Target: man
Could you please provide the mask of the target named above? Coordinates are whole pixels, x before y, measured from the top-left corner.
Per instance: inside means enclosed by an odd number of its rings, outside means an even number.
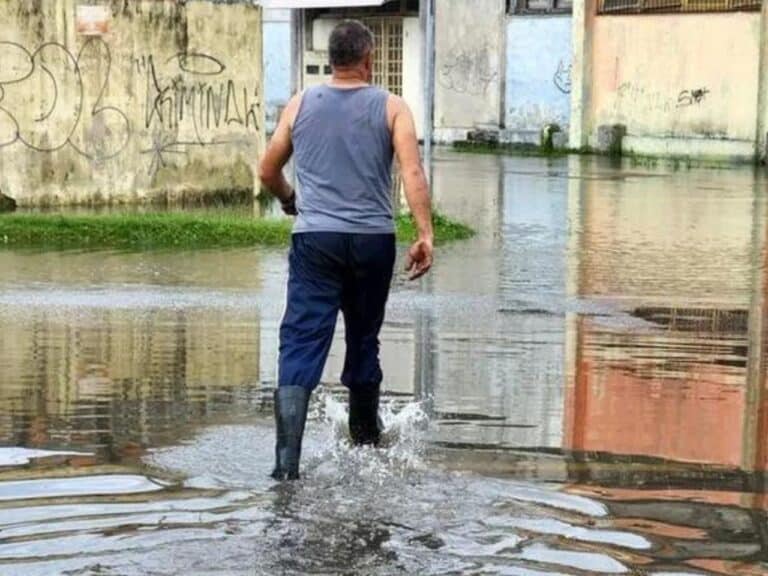
[[[261,182],[280,200],[285,213],[296,216],[290,253],[287,307],[280,330],[278,388],[275,393],[275,417],[277,426],[275,480],[298,479],[302,438],[310,395],[319,383],[332,340],[339,311],[343,314],[346,333],[346,355],[341,382],[349,389],[349,430],[355,445],[377,445],[381,434],[378,412],[382,374],[379,361],[379,338],[395,262],[395,231],[391,193],[392,154],[397,155],[407,199],[418,229],[418,240],[409,250],[406,266],[412,280],[430,271],[433,255],[433,236],[428,186],[421,164],[413,117],[403,100],[369,84],[372,78],[373,35],[362,23],[347,20],[333,30],[328,47],[333,74],[330,83],[309,89],[289,101],[260,165]],[[297,197],[281,171],[293,153],[299,190]]]

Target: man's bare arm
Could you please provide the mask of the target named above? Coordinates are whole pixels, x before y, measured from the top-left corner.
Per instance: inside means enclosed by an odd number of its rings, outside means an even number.
[[[418,241],[410,248],[407,267],[413,280],[428,272],[432,265],[433,255],[433,235],[431,203],[428,184],[421,161],[414,119],[411,111],[405,102],[399,97],[391,96],[388,105],[388,110],[393,139],[393,143],[404,185],[406,198],[418,231]]]
[[[292,137],[292,126],[299,108],[301,96],[296,94],[289,102],[283,112],[265,153],[260,163],[259,176],[262,183],[272,194],[278,198],[283,205],[285,211],[289,213],[296,213],[293,204],[295,197],[294,190],[283,175],[283,169],[289,160],[293,152]]]

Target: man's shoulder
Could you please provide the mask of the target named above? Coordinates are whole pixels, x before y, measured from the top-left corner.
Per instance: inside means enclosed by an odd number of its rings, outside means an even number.
[[[287,122],[289,127],[293,128],[299,112],[301,104],[307,90],[303,90],[298,92],[291,97],[287,103],[282,113]]]
[[[407,115],[410,114],[410,108],[405,100],[400,96],[388,92],[387,107],[388,116],[391,124],[397,116],[403,114]]]
[[[392,93],[388,91],[385,91],[387,98],[387,106],[391,111],[396,112],[409,108],[406,102],[401,96]]]

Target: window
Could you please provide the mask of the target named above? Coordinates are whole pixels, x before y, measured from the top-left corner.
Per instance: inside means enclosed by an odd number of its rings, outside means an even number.
[[[538,13],[559,13],[570,12],[572,8],[572,0],[508,0],[508,11],[525,14],[529,13],[533,14]]]
[[[761,0],[600,0],[599,12],[603,14],[650,13],[659,12],[682,13],[701,12],[717,12],[747,10],[761,10]]]
[[[382,87],[397,95],[402,95],[403,57],[403,22],[401,18],[370,18],[363,21],[369,26],[374,35],[375,51],[374,49],[373,83]]]

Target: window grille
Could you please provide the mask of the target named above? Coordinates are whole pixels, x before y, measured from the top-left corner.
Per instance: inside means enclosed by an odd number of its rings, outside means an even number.
[[[373,31],[375,48],[374,50],[373,83],[382,87],[397,95],[402,95],[403,73],[403,23],[401,18],[373,18],[365,20],[365,24]]]
[[[600,14],[657,13],[663,12],[672,13],[721,12],[748,10],[761,10],[761,0],[601,0],[599,10]]]
[[[513,12],[522,14],[531,13],[529,14],[546,13],[571,12],[573,0],[508,0],[508,12]]]

